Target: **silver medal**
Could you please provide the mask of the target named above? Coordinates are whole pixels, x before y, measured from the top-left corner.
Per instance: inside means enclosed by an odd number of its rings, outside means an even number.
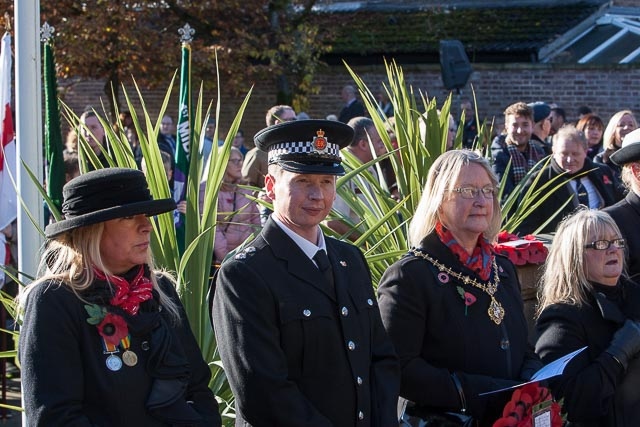
[[[117,356],[113,354],[111,354],[106,360],[106,365],[109,370],[113,371],[117,371],[121,369],[122,367],[122,360]]]

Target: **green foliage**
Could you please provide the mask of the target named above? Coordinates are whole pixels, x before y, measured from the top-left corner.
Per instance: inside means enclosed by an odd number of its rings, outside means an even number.
[[[384,82],[384,88],[394,108],[395,122],[389,123],[379,114],[375,95],[347,64],[348,69],[358,88],[365,105],[388,152],[385,156],[378,157],[374,155],[374,160],[364,165],[347,152],[343,152],[347,174],[337,181],[337,192],[361,221],[355,222],[333,210],[330,219],[337,219],[357,229],[360,235],[354,244],[362,249],[371,269],[373,281],[376,287],[384,271],[408,249],[407,232],[409,222],[419,202],[429,169],[436,157],[446,149],[447,133],[451,103],[451,95],[443,104],[439,114],[435,99],[430,100],[421,92],[416,93],[407,85],[401,68],[393,62],[386,64],[388,82]],[[369,167],[377,168],[377,177],[382,176],[379,162],[385,158],[389,158],[397,180],[397,201],[387,187],[370,172]],[[352,181],[360,191],[360,197],[356,197],[345,183]],[[461,146],[461,133],[457,134],[454,146]],[[391,133],[396,137],[397,149],[392,142]],[[421,100],[421,113],[417,99]]]
[[[3,290],[0,290],[0,303],[6,311],[8,319],[10,317],[15,319],[17,314],[17,301],[10,295]],[[0,328],[0,334],[8,334],[7,340],[13,340],[13,341],[17,347],[17,344],[19,332],[15,330],[4,329],[5,325]],[[17,359],[17,350],[9,350],[7,351],[0,351],[0,358]],[[22,408],[10,405],[0,403],[0,408],[4,408],[16,411],[22,411]],[[4,268],[1,267],[5,272],[7,280],[11,279],[15,281],[16,277],[11,272]]]

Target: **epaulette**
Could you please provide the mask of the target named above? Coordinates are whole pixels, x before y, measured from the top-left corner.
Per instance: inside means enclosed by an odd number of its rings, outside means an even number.
[[[256,253],[256,248],[253,246],[248,246],[237,252],[234,257],[235,260],[244,260],[248,257],[251,256]]]

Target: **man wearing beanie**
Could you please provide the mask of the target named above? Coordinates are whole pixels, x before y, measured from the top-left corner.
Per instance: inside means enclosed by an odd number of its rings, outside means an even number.
[[[527,105],[533,109],[533,121],[534,121],[531,140],[537,141],[544,147],[546,154],[551,154],[552,150],[550,145],[547,143],[547,139],[551,132],[552,124],[551,109],[549,105],[543,102],[534,102]]]

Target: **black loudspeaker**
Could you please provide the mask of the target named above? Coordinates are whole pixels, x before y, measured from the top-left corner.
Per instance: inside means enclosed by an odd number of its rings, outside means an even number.
[[[472,69],[468,58],[461,42],[457,40],[440,40],[440,61],[443,84],[446,89],[450,90],[463,88],[466,84],[473,70]]]

